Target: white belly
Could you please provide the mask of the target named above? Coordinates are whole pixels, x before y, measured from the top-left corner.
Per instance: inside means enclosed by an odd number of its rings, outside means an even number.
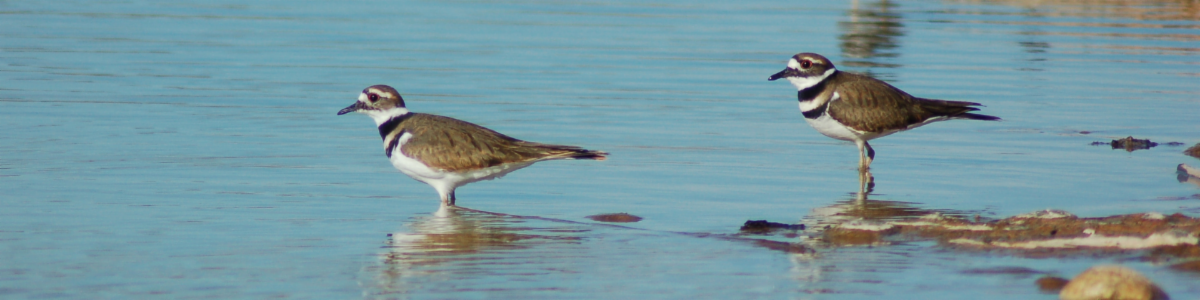
[[[835,120],[829,115],[828,111],[814,119],[805,118],[806,122],[812,127],[822,134],[831,138],[848,141],[854,141],[858,140],[865,141],[889,135],[901,130],[890,130],[882,132],[871,132],[861,131],[851,128],[840,123]],[[912,128],[928,123],[928,122],[909,127]],[[804,107],[801,107],[802,113]]]
[[[440,190],[444,188],[449,190],[473,182],[499,178],[508,173],[530,165],[534,162],[511,163],[480,169],[453,172],[432,168],[419,161],[404,155],[401,150],[404,144],[411,138],[411,134],[405,132],[399,139],[397,148],[389,160],[395,168],[414,179],[428,184]]]
[[[857,131],[841,124],[832,119],[828,114],[824,114],[815,119],[811,119],[805,118],[806,122],[820,133],[826,136],[836,139],[848,141],[854,141],[860,139],[861,134]]]

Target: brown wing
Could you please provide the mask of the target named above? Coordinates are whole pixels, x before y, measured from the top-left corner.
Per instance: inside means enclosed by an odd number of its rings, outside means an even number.
[[[978,109],[970,107],[979,103],[925,99],[914,97],[884,82],[865,76],[851,73],[839,72],[839,80],[836,91],[841,96],[839,100],[830,102],[828,109],[830,115],[839,122],[857,130],[877,132],[881,131],[906,129],[911,125],[920,123],[932,117],[943,116],[953,117]]]
[[[508,163],[525,162],[568,157],[590,152],[577,147],[542,144],[522,141],[471,123],[447,117],[424,114],[416,114],[400,124],[397,129],[411,133],[413,137],[404,144],[400,150],[403,154],[423,162],[428,166],[450,171],[456,171],[489,167]]]

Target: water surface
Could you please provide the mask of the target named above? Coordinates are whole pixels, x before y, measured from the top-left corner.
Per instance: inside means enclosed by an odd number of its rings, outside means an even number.
[[[1192,2],[1044,1],[655,2],[519,1],[491,2],[174,2],[0,1],[0,206],[0,294],[5,298],[484,298],[847,298],[910,297],[1055,298],[1038,292],[1032,282],[1042,273],[977,272],[999,268],[1022,268],[1069,277],[1098,263],[1122,263],[1146,273],[1176,299],[1198,298],[1197,276],[1122,257],[1034,258],[947,250],[923,241],[882,247],[815,248],[801,253],[733,237],[746,219],[794,223],[849,200],[858,189],[854,146],[822,136],[802,121],[791,85],[765,80],[797,52],[823,53],[843,70],[872,74],[918,96],[979,102],[1004,122],[948,121],[876,140],[874,200],[998,218],[1052,207],[1089,217],[1150,211],[1200,216],[1200,187],[1176,181],[1175,165],[1200,163],[1180,153],[1186,146],[1162,146],[1133,153],[1089,144],[1128,136],[1191,145],[1199,142],[1200,15]],[[366,85],[391,84],[403,94],[410,109],[468,120],[525,140],[586,146],[611,152],[609,161],[554,161],[457,190],[461,206],[530,218],[467,212],[437,214],[436,192],[390,168],[368,118],[337,115]],[[584,217],[619,211],[641,216],[645,220],[615,228]],[[787,244],[798,237],[761,237]]]

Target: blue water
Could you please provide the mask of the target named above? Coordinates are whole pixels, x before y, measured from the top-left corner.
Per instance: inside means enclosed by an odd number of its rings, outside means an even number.
[[[747,219],[797,222],[817,209],[845,201],[858,189],[856,151],[852,144],[825,138],[803,122],[790,84],[765,80],[797,52],[823,53],[843,70],[868,73],[918,96],[979,102],[1002,122],[951,121],[875,140],[874,199],[910,202],[925,209],[960,211],[998,218],[1052,207],[1087,217],[1150,211],[1200,216],[1200,187],[1176,181],[1175,166],[1200,162],[1179,152],[1200,141],[1200,57],[1200,17],[1183,2],[1150,2],[1145,4],[903,1],[709,2],[660,1],[596,2],[301,2],[0,1],[0,203],[0,297],[7,299],[78,298],[736,298],[959,298],[964,294],[988,299],[1055,298],[1036,291],[1033,275],[963,274],[974,268],[1025,267],[1067,278],[1095,264],[1122,263],[1144,272],[1176,299],[1200,298],[1197,275],[1115,257],[1039,259],[946,250],[929,241],[877,247],[820,248],[809,254],[789,253],[728,237]],[[334,115],[373,83],[396,86],[412,110],[461,118],[525,140],[583,146],[613,153],[607,161],[551,161],[457,190],[459,205],[535,219],[466,213],[437,216],[437,193],[393,169],[385,159],[374,125],[362,115]],[[1089,144],[1129,136],[1165,143],[1153,149],[1129,152]],[[584,216],[622,211],[646,218],[625,228],[599,225]]]

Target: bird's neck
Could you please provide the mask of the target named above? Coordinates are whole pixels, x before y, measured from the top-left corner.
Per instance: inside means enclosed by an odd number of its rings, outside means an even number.
[[[376,123],[377,127],[387,122],[391,119],[395,117],[411,113],[406,108],[402,107],[396,107],[389,109],[385,110],[371,111],[364,112],[373,119]]]

